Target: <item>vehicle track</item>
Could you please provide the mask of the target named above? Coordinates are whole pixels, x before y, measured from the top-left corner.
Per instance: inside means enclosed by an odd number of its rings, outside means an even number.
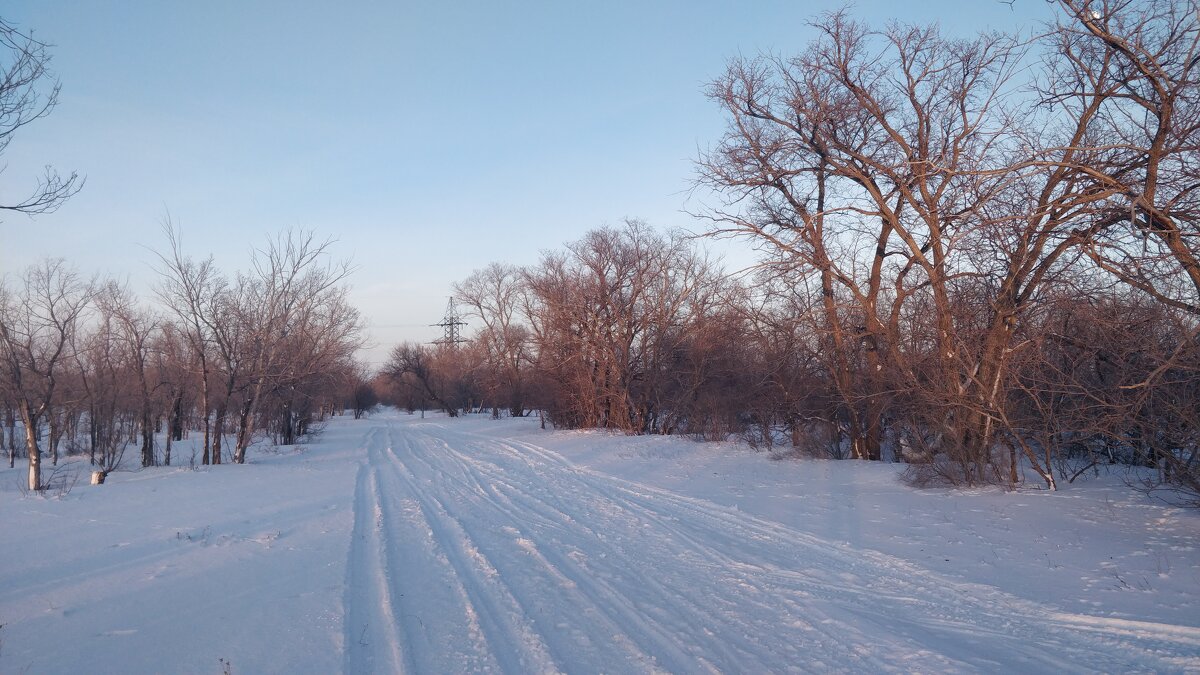
[[[354,504],[354,527],[352,535],[345,594],[346,617],[344,623],[344,668],[347,673],[399,672],[405,664],[400,638],[401,628],[396,620],[393,595],[389,575],[390,561],[387,554],[381,500],[374,470],[364,462],[358,471]]]
[[[517,672],[710,672],[778,670],[892,672],[923,670],[958,672],[1013,670],[1040,672],[1115,671],[1153,664],[1162,673],[1200,668],[1200,630],[1058,613],[988,586],[954,581],[892,556],[856,549],[731,509],[574,467],[560,456],[536,445],[467,434],[448,424],[387,422],[370,433],[356,501],[355,532],[347,591],[346,670]],[[355,655],[351,637],[359,622],[382,649]],[[379,511],[374,524],[362,512]]]

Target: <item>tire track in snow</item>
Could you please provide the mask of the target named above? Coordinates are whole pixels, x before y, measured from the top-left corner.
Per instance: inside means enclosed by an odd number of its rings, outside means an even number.
[[[378,426],[368,435],[366,463],[361,466],[355,502],[355,523],[347,575],[344,670],[348,673],[489,672],[500,670],[486,643],[463,590],[411,490],[392,474],[386,430]]]
[[[1062,613],[1001,592],[993,587],[951,580],[897,558],[869,550],[850,549],[776,523],[755,518],[735,510],[574,467],[560,456],[539,446],[521,442],[500,443],[517,452],[527,452],[585,477],[600,493],[621,495],[655,513],[668,504],[696,517],[669,517],[663,525],[680,532],[709,536],[732,530],[721,527],[698,527],[707,519],[715,519],[745,533],[752,542],[789,541],[805,552],[806,563],[815,562],[813,552],[827,557],[820,569],[846,571],[862,583],[862,588],[838,584],[836,578],[821,584],[858,603],[850,606],[851,620],[874,621],[880,630],[923,639],[932,631],[956,638],[943,643],[944,650],[977,663],[982,659],[977,643],[981,635],[1011,645],[1005,663],[1022,662],[1028,667],[1068,671],[1077,670],[1081,663],[1096,662],[1096,668],[1131,668],[1160,659],[1162,670],[1200,670],[1200,629]],[[813,597],[837,598],[813,585],[814,578],[789,566],[787,560],[766,558],[755,565],[762,571],[790,585],[808,588]],[[726,547],[738,544],[737,538],[724,542]]]
[[[552,546],[544,548],[521,523],[539,515],[526,506],[516,508],[494,489],[499,485],[478,481],[468,462],[456,461],[457,453],[439,438],[424,438],[410,444],[409,459],[435,481],[445,496],[434,497],[494,569],[542,635],[560,667],[577,670],[579,663],[637,665],[639,670],[695,671],[705,665],[682,650],[672,634],[643,616],[642,612],[618,589],[578,571],[578,566]],[[700,605],[689,608],[689,613],[705,611]],[[665,606],[662,602],[645,604]]]
[[[878,552],[846,548],[772,522],[674,494],[635,489],[618,481],[598,480],[596,488],[614,490],[651,513],[668,503],[696,517],[670,518],[666,527],[689,534],[729,532],[729,527],[696,527],[707,518],[738,528],[753,542],[791,541],[804,557],[793,560],[767,555],[755,562],[754,576],[766,575],[777,583],[805,589],[812,597],[853,601],[843,606],[857,620],[874,620],[880,630],[917,639],[940,633],[952,639],[943,640],[941,648],[959,658],[978,659],[987,645],[978,644],[980,636],[1009,646],[1008,657],[1029,667],[1052,668],[1066,673],[1084,663],[1095,662],[1098,669],[1129,668],[1161,658],[1163,670],[1172,670],[1187,661],[1192,669],[1200,665],[1200,629],[1063,614],[988,586],[951,580],[902,560]],[[733,550],[739,541],[714,539],[726,551]],[[827,572],[818,576],[804,571],[798,562]],[[770,553],[773,546],[750,549]],[[1105,651],[1115,654],[1115,660],[1106,660]]]
[[[729,575],[721,561],[712,562],[674,546],[676,536],[665,536],[651,528],[651,539],[659,538],[671,547],[647,539],[647,528],[660,519],[655,514],[631,510],[621,501],[606,497],[592,485],[570,485],[547,492],[536,487],[554,483],[554,475],[540,475],[522,485],[508,478],[523,475],[519,467],[503,467],[481,457],[482,452],[458,452],[452,446],[470,446],[463,440],[444,444],[437,455],[445,474],[445,458],[459,457],[455,473],[483,471],[493,487],[522,496],[519,507],[508,516],[519,523],[540,504],[551,511],[583,508],[582,515],[602,526],[592,529],[569,517],[565,520],[576,525],[577,546],[555,541],[555,533],[542,531],[532,535],[539,541],[548,541],[547,551],[568,547],[568,555],[555,557],[560,569],[587,590],[587,599],[605,612],[662,664],[673,671],[714,670],[736,671],[777,669],[780,662],[803,663],[806,670],[821,669],[822,661],[799,648],[819,641],[825,669],[843,669],[853,663],[857,669],[881,672],[898,669],[874,652],[865,652],[845,643],[844,625],[827,629],[827,621],[812,621],[807,645],[794,645],[786,627],[795,621],[797,605],[784,589],[770,594]],[[716,584],[697,584],[696,569],[719,578]],[[569,554],[589,550],[580,560]],[[761,596],[757,603],[747,589]],[[555,495],[567,496],[567,500],[554,499]],[[732,634],[736,639],[721,639]]]
[[[487,449],[456,450],[465,440],[433,438],[416,446],[439,445],[411,457],[427,465],[426,473],[440,478],[439,489],[448,493],[447,502],[477,509],[460,508],[462,523],[477,523],[481,540],[489,539],[494,552],[505,544],[493,532],[511,529],[510,540],[524,541],[545,560],[541,568],[530,565],[529,554],[514,564],[505,578],[568,577],[576,593],[566,593],[549,582],[534,585],[523,594],[558,595],[558,608],[588,607],[601,617],[584,634],[614,636],[634,644],[658,666],[674,671],[736,671],[777,669],[780,663],[797,663],[808,669],[820,669],[819,662],[804,651],[805,644],[796,644],[786,627],[793,622],[797,604],[780,593],[762,593],[757,608],[745,593],[746,584],[729,586],[719,564],[697,565],[698,560],[676,547],[672,536],[664,537],[665,547],[650,540],[644,528],[652,522],[602,495],[598,499],[590,485],[561,485],[553,492],[567,497],[565,503],[549,503],[535,486],[555,483],[553,475],[530,476],[518,467],[500,467],[481,457]],[[875,652],[864,652],[846,644],[841,632],[823,632],[819,621],[816,629],[827,669],[855,668],[880,672],[899,669]],[[575,509],[580,517],[555,520],[546,518],[545,510]],[[500,491],[518,496],[506,510],[501,501],[483,496]],[[698,583],[697,569],[722,576],[716,583]],[[612,664],[613,658],[587,660],[586,644],[576,661]],[[632,652],[624,660],[627,669],[644,660]],[[599,524],[596,528],[578,523],[584,517]],[[500,508],[501,519],[490,513]],[[533,523],[523,530],[521,522]]]
[[[415,576],[407,585],[414,594],[429,595],[434,588],[452,589],[451,597],[414,599],[413,605],[427,610],[437,608],[442,613],[457,617],[457,621],[443,620],[440,626],[427,632],[438,637],[440,648],[418,662],[416,672],[554,672],[556,668],[540,636],[528,623],[518,604],[505,587],[499,574],[478,551],[457,522],[448,515],[442,503],[429,493],[390,446],[379,454],[379,466],[389,479],[393,494],[407,495],[411,514],[419,517],[423,526],[422,536],[434,558],[425,560],[420,566],[405,566]],[[389,428],[389,438],[394,440],[393,430]]]
[[[733,586],[747,589],[742,597],[722,596],[723,587],[709,588],[714,603],[732,599],[730,606],[776,613],[781,608],[799,618],[796,625],[823,634],[822,648],[833,648],[824,664],[876,669],[865,652],[888,653],[887,643],[916,657],[910,666],[926,669],[941,660],[943,669],[993,669],[1002,664],[1045,670],[1122,669],[1157,662],[1164,671],[1197,667],[1196,644],[1200,629],[1142,624],[1131,627],[1085,617],[1068,619],[1037,604],[1004,594],[991,587],[952,581],[898,559],[874,552],[853,550],[773,522],[761,520],[730,509],[578,469],[550,451],[524,443],[512,443],[444,430],[437,433],[450,438],[442,452],[458,456],[456,471],[475,470],[483,476],[477,482],[499,484],[544,504],[541,509],[528,509],[544,527],[547,512],[572,509],[576,519],[591,514],[579,496],[598,495],[610,504],[614,515],[623,510],[646,521],[660,540],[680,544],[679,554],[714,561],[710,566]],[[856,643],[857,658],[837,661],[843,643]],[[637,541],[636,531],[627,528],[624,535]],[[642,545],[653,550],[653,542],[641,538]],[[686,596],[689,589],[675,587]]]
[[[711,555],[712,550],[695,544],[676,547],[677,540],[692,541],[669,531],[666,536],[652,524],[670,521],[657,513],[635,509],[589,484],[568,486],[552,491],[530,490],[507,478],[522,474],[512,467],[505,468],[472,453],[469,458],[446,443],[442,453],[460,458],[460,465],[486,471],[487,481],[523,496],[521,507],[509,515],[517,521],[537,503],[552,511],[587,503],[600,504],[600,508],[586,509],[589,518],[605,525],[596,529],[579,525],[580,544],[593,553],[577,561],[570,555],[556,557],[561,570],[589,590],[588,596],[615,620],[620,620],[633,637],[647,632],[657,638],[659,647],[647,646],[649,653],[668,652],[673,657],[659,660],[674,671],[718,668],[722,670],[765,670],[778,667],[780,653],[811,670],[820,666],[811,653],[802,655],[785,630],[799,606],[785,588],[768,594],[728,572],[734,565],[693,553],[697,548]],[[855,663],[859,669],[881,672],[895,669],[886,660],[846,645],[843,630],[822,630],[828,622],[814,621],[810,626],[819,639],[829,668],[842,668]],[[697,570],[720,579],[717,584],[696,586]],[[535,483],[554,483],[553,476],[541,475]],[[540,532],[538,540],[553,539],[553,533]],[[713,639],[733,633],[737,640]],[[565,502],[552,498],[556,495],[570,495]],[[582,549],[567,545],[575,553]],[[550,496],[552,505],[542,501]]]
[[[382,508],[374,470],[367,462],[359,467],[354,502],[354,523],[347,572],[343,648],[345,673],[400,672],[404,663],[399,640],[401,630],[396,620],[389,580],[389,564],[383,539]]]
[[[366,437],[367,461],[360,465],[354,488],[354,530],[351,537],[344,603],[346,607],[342,646],[344,670],[348,673],[400,673],[406,665],[401,645],[402,626],[396,620],[395,596],[391,588],[391,565],[388,553],[388,532],[384,526],[382,499],[379,494],[379,485],[371,459],[380,444],[380,430],[376,427]]]

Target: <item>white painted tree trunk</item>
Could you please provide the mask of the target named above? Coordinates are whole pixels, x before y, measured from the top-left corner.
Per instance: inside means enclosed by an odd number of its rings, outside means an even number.
[[[25,415],[25,427],[29,466],[28,473],[28,490],[35,491],[41,488],[41,463],[40,452],[37,443],[34,426],[29,420],[29,415]]]

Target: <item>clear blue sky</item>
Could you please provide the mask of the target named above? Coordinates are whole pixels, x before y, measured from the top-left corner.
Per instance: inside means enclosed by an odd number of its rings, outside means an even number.
[[[212,255],[229,272],[244,267],[248,250],[284,227],[301,227],[338,239],[333,252],[358,264],[352,296],[370,324],[376,362],[400,339],[431,340],[453,282],[494,260],[523,264],[595,227],[637,216],[659,227],[697,228],[682,211],[697,152],[718,140],[724,121],[701,91],[732,56],[798,52],[809,38],[806,19],[844,3],[823,1],[525,2],[167,2],[155,0],[88,2],[9,0],[0,7],[0,16],[54,45],[52,67],[63,84],[60,104],[51,116],[22,130],[1,159],[0,198],[23,197],[44,164],[87,175],[84,190],[53,215],[7,215],[0,224],[0,273],[11,274],[46,256],[64,257],[84,271],[127,277],[138,292],[149,296],[153,256],[145,247],[162,249],[161,223],[167,212],[183,228],[185,249],[198,259]],[[880,25],[890,17],[915,22],[940,21],[947,32],[964,34],[992,28],[1030,27],[1050,13],[1045,0],[897,1],[856,2],[851,12]],[[734,267],[749,259],[743,244],[720,247]]]

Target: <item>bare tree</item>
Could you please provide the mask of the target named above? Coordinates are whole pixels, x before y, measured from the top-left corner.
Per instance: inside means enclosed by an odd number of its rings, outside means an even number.
[[[524,310],[536,349],[536,367],[549,396],[551,421],[565,426],[613,428],[635,433],[659,433],[667,410],[663,409],[674,359],[682,347],[689,329],[703,320],[709,294],[719,285],[719,273],[679,234],[662,236],[639,221],[628,221],[623,229],[602,228],[567,246],[566,253],[546,252],[540,264],[525,272],[527,291]]]
[[[194,404],[194,395],[188,392],[193,385],[195,368],[192,363],[198,359],[190,349],[183,330],[171,323],[164,321],[151,349],[157,382],[156,387],[161,387],[164,393],[160,400],[161,406],[159,413],[167,417],[166,436],[163,452],[163,465],[171,465],[173,442],[184,439],[186,413]]]
[[[14,291],[0,285],[0,358],[3,364],[3,374],[15,396],[19,415],[25,431],[25,444],[29,459],[28,488],[34,490],[42,489],[41,454],[38,442],[39,427],[55,406],[58,381],[81,318],[94,293],[92,284],[85,282],[61,260],[47,260],[26,270],[21,287]]]
[[[118,322],[112,313],[102,308],[95,321],[72,340],[72,352],[87,405],[88,435],[91,462],[105,475],[117,468],[129,443],[136,438],[138,426],[138,411],[135,356],[128,351]]]
[[[199,315],[213,341],[216,367],[214,372],[222,386],[215,391],[213,427],[212,464],[221,464],[228,417],[231,409],[236,410],[245,398],[251,382],[252,336],[255,329],[247,309],[251,294],[248,281],[242,279],[234,286],[228,286],[222,278],[213,288]]]
[[[153,411],[154,407],[153,396],[158,384],[152,381],[152,351],[159,326],[157,317],[141,309],[129,289],[110,281],[98,294],[98,303],[101,313],[111,318],[115,325],[116,336],[121,342],[125,357],[131,366],[137,387],[139,427],[141,442],[141,463],[144,468],[155,464]]]
[[[12,24],[0,19],[0,156],[4,152],[14,135],[20,128],[49,114],[57,104],[60,86],[48,69],[50,58],[47,44],[34,38],[32,33],[23,33]],[[82,187],[83,181],[74,172],[65,179],[48,166],[30,196],[13,203],[0,203],[0,209],[29,214],[52,212]],[[39,91],[39,86],[49,86],[47,91]]]
[[[1087,252],[1100,267],[1158,300],[1200,315],[1200,247],[1196,245],[1199,177],[1195,168],[1200,122],[1200,4],[1193,0],[1062,0],[1057,3],[1062,12],[1052,31],[1054,51],[1048,61],[1053,69],[1040,91],[1046,101],[1062,107],[1086,102],[1094,107],[1086,140],[1097,149],[1069,167],[1083,179],[1111,196],[1094,219],[1112,227],[1094,228]],[[1184,289],[1172,282],[1181,275],[1191,283]]]
[[[353,413],[354,419],[360,419],[369,414],[378,406],[381,398],[374,384],[372,375],[366,366],[361,363],[355,363],[353,368],[349,369],[347,373],[347,383],[349,391],[349,399],[348,403]]]
[[[989,32],[965,41],[944,37],[935,27],[894,25],[875,31],[838,12],[814,23],[819,36],[800,57],[735,61],[709,92],[732,120],[723,142],[700,161],[700,183],[725,192],[737,209],[709,208],[713,234],[749,236],[767,250],[769,264],[796,275],[796,285],[820,299],[830,362],[828,366],[854,457],[880,459],[886,418],[900,447],[922,446],[913,456],[945,460],[941,474],[962,481],[1018,480],[1015,463],[993,457],[1008,391],[1014,330],[1044,288],[1070,269],[1082,244],[1110,223],[1092,218],[1118,190],[1082,176],[1080,168],[1112,160],[1110,148],[1094,144],[1093,127],[1105,93],[1084,92],[1053,107],[1023,95],[1015,78],[1028,46],[1014,37]],[[1055,480],[1048,466],[1032,453],[1026,457],[1051,488]]]
[[[475,272],[466,279],[454,285],[454,296],[468,307],[468,315],[478,318],[482,326],[475,338],[481,350],[486,394],[493,405],[505,404],[511,416],[525,415],[527,369],[530,362],[529,330],[521,323],[519,314],[525,289],[521,271],[516,267],[496,263]]]
[[[295,307],[285,342],[280,345],[273,372],[269,374],[270,387],[261,407],[266,424],[274,426],[282,444],[292,444],[307,431],[310,420],[342,401],[348,373],[357,367],[353,360],[354,353],[361,345],[361,321],[357,310],[349,304],[344,285],[326,289]]]
[[[252,273],[238,280],[243,290],[243,318],[254,331],[248,337],[251,350],[248,361],[251,380],[240,411],[235,462],[243,464],[254,430],[255,418],[266,395],[284,380],[297,377],[296,363],[287,363],[288,348],[303,336],[310,340],[309,364],[332,358],[332,351],[351,352],[359,345],[361,324],[356,311],[347,303],[343,283],[354,269],[348,261],[334,262],[328,259],[332,240],[318,241],[312,232],[288,231],[273,239],[252,257]],[[307,365],[300,370],[312,370]]]
[[[451,400],[451,386],[444,374],[433,364],[437,359],[432,349],[426,346],[412,343],[401,343],[392,349],[384,371],[397,386],[409,392],[415,393],[418,400],[429,400],[435,403],[450,417],[458,417],[458,407]]]
[[[185,256],[182,249],[181,234],[168,219],[163,228],[170,250],[166,253],[154,252],[159,261],[158,271],[161,281],[156,291],[160,300],[179,320],[182,331],[196,359],[197,369],[196,374],[200,388],[200,410],[203,422],[203,446],[202,464],[208,464],[212,461],[211,446],[211,427],[212,405],[210,394],[210,377],[212,373],[210,362],[210,349],[214,339],[205,313],[213,304],[214,296],[225,283],[211,257],[199,263]]]
[[[309,403],[305,386],[334,379],[361,343],[361,319],[349,304],[343,283],[352,270],[349,263],[328,261],[331,241],[318,241],[311,232],[287,231],[270,240],[266,247],[253,253],[250,272],[239,274],[232,283],[215,269],[211,259],[198,264],[182,255],[178,233],[168,224],[165,228],[171,253],[159,255],[163,280],[158,295],[182,322],[183,332],[200,364],[201,406],[205,420],[205,462],[220,463],[225,430],[231,423],[236,437],[232,460],[242,464],[268,401],[280,401],[284,420],[281,430],[286,441],[295,440],[296,402]],[[209,378],[219,379],[220,387],[212,389]],[[210,444],[210,428],[216,431]],[[212,428],[208,422],[215,411]]]

